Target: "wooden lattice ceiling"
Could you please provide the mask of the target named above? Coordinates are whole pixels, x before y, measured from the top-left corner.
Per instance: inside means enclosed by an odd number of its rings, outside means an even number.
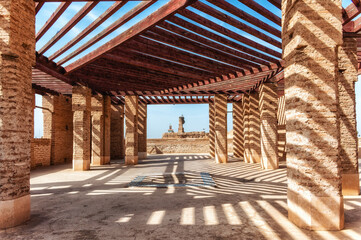
[[[83,29],[69,41],[64,42],[63,37],[75,27],[103,1],[35,0],[37,18],[45,2],[61,2],[36,35],[36,40],[40,41],[70,6],[72,2],[87,2],[78,12],[38,49],[37,62],[33,74],[33,87],[40,91],[47,91],[67,94],[71,93],[71,85],[78,83],[85,84],[97,92],[108,94],[119,100],[126,94],[137,94],[142,96],[142,100],[148,103],[205,103],[211,101],[214,93],[228,93],[230,102],[239,100],[242,93],[255,90],[260,83],[274,79],[282,81],[281,11],[281,0],[268,0],[265,6],[251,0],[156,0],[143,1],[117,18],[109,25],[88,41],[83,40],[106,21],[112,18],[131,1],[112,1],[112,5],[105,9],[101,15]],[[358,18],[361,10],[360,0],[352,0],[351,4],[343,10],[343,24],[345,37],[358,37],[357,33],[361,30],[361,18]],[[107,37],[136,17],[150,9],[160,2],[165,2],[162,6],[107,42],[102,42]],[[50,48],[52,54],[47,54]],[[271,4],[273,11],[268,8]],[[95,48],[99,43],[104,43]]]

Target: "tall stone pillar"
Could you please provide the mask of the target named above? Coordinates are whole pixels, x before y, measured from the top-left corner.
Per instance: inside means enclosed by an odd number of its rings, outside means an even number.
[[[126,128],[126,141],[125,143],[126,147],[125,152],[125,164],[128,165],[136,165],[138,162],[138,105],[139,97],[134,95],[128,95],[126,96],[125,97],[125,106]]]
[[[355,82],[358,80],[357,40],[353,38],[343,38],[343,45],[339,47],[338,56],[339,77],[338,78],[339,102],[340,126],[340,154],[342,170],[342,191],[343,195],[359,195],[360,191],[358,161],[358,144],[356,120],[355,91]]]
[[[282,30],[283,57],[285,64],[284,74],[285,78],[286,131],[288,184],[288,216],[291,221],[300,227],[313,230],[339,230],[343,228],[344,222],[343,196],[341,190],[340,143],[340,125],[338,109],[338,46],[342,45],[342,7],[341,0],[322,0],[318,1],[310,0],[296,1],[282,0]]]
[[[101,94],[96,94],[91,97],[91,125],[92,129],[91,134],[91,161],[92,165],[96,166],[103,165],[104,163],[104,114],[103,116],[104,110],[104,96]]]
[[[243,104],[240,100],[239,102],[234,102],[233,105],[233,151],[234,157],[239,158],[243,158],[244,154],[244,141],[243,116]]]
[[[244,112],[243,113],[244,118],[243,119],[243,124],[244,144],[244,160],[246,163],[250,163],[251,158],[250,145],[250,126],[249,122],[250,118],[250,95],[248,94],[244,94],[242,103]]]
[[[261,148],[260,127],[260,122],[259,101],[259,94],[256,92],[252,92],[249,96],[249,138],[250,158],[250,162],[253,163],[260,163],[261,161]]]
[[[0,229],[12,227],[20,224],[26,221],[30,218],[30,170],[32,130],[32,113],[33,109],[32,100],[32,67],[35,63],[35,6],[33,1],[22,0],[18,1],[6,0],[1,0],[1,7],[0,34],[1,32],[0,55],[0,135]]]
[[[228,161],[227,137],[227,95],[220,94],[216,94],[214,98],[215,120],[215,159],[217,163],[227,163]]]
[[[214,102],[210,102],[212,103],[209,103],[209,141],[210,155],[213,159],[215,156],[215,120],[215,115],[214,106]]]
[[[111,135],[110,131],[111,125],[111,100],[110,96],[106,95],[105,97],[104,95],[104,110],[103,115],[104,123],[104,145],[103,154],[104,164],[109,164],[110,162],[110,147],[111,141],[110,139]]]
[[[91,128],[90,130],[91,122],[91,90],[84,86],[74,86],[72,92],[72,98],[73,120],[73,170],[78,171],[90,170],[90,149],[91,141],[90,143],[91,133]]]
[[[120,159],[124,158],[124,106],[125,105],[122,104],[118,105],[111,105],[111,141],[111,145],[110,143],[111,149],[111,159]]]
[[[72,158],[73,150],[73,116],[71,98],[67,97],[63,95],[45,95],[42,97],[43,117],[43,137],[46,138],[51,139],[51,153],[50,164],[61,164],[67,162],[71,162]]]
[[[277,115],[278,99],[277,90],[277,86],[273,83],[265,83],[261,85],[260,90],[259,108],[260,110],[261,148],[261,165],[263,169],[278,169],[279,165],[278,156],[278,146]]]
[[[142,102],[139,102],[138,109],[138,117],[139,121],[138,122],[138,158],[141,159],[146,159],[147,157],[147,104]]]

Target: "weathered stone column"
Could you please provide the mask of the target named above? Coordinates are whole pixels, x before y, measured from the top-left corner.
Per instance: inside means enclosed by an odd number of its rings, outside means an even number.
[[[283,56],[285,63],[284,73],[285,77],[285,87],[287,158],[288,184],[288,216],[291,221],[303,228],[315,230],[339,230],[343,228],[344,216],[343,199],[341,190],[340,143],[340,127],[338,112],[338,48],[342,43],[342,7],[341,0],[308,0],[298,1],[282,0],[282,32]]]
[[[244,112],[243,115],[244,116],[243,120],[243,124],[244,142],[244,160],[246,163],[250,163],[251,154],[250,149],[250,127],[249,123],[250,117],[250,98],[249,94],[244,94],[242,103]]]
[[[215,120],[215,115],[214,106],[214,102],[210,102],[212,103],[209,103],[209,143],[210,155],[213,159],[215,156]]]
[[[50,164],[59,164],[67,162],[71,162],[73,153],[73,118],[72,105],[71,98],[61,95],[45,95],[42,97],[43,117],[43,137],[51,139],[51,155]]]
[[[260,163],[261,161],[261,148],[260,127],[260,122],[259,101],[259,94],[256,92],[252,92],[249,96],[249,138],[250,158],[250,162],[253,163]]]
[[[358,161],[358,144],[356,120],[355,91],[355,83],[358,79],[358,75],[357,44],[357,40],[353,38],[343,38],[343,45],[339,47],[338,56],[338,60],[339,74],[338,79],[339,101],[340,127],[340,154],[342,170],[342,191],[343,195],[359,195],[360,191]]]
[[[104,111],[104,96],[101,94],[96,94],[91,97],[91,125],[92,129],[91,134],[91,164],[95,166],[103,165],[104,163],[104,115],[103,117]]]
[[[239,158],[243,158],[244,154],[244,141],[243,116],[244,118],[243,113],[244,112],[243,108],[243,104],[240,100],[239,102],[234,102],[233,105],[233,153],[234,157]]]
[[[126,96],[125,97],[125,106],[126,128],[126,141],[125,146],[126,144],[125,155],[125,164],[128,165],[136,165],[138,162],[138,105],[139,97],[134,95],[128,95]]]
[[[227,95],[220,94],[216,94],[214,97],[215,120],[215,159],[217,163],[227,163],[228,161],[227,137]]]
[[[277,118],[277,109],[278,103],[277,86],[273,83],[263,83],[260,88],[260,96],[259,107],[260,111],[261,147],[261,165],[263,169],[276,169],[279,167],[278,154],[278,145]]]
[[[90,127],[91,123],[91,90],[84,86],[74,86],[72,92],[72,98],[73,120],[73,170],[78,171],[90,170],[90,145],[91,131]]]
[[[104,143],[103,158],[104,164],[109,164],[110,162],[110,138],[111,132],[110,134],[111,120],[111,100],[110,96],[106,95],[105,97],[104,95],[104,110],[103,115],[104,123]]]
[[[147,157],[147,104],[142,102],[139,102],[138,109],[138,117],[139,121],[138,122],[138,158],[141,159],[146,159]]]
[[[120,159],[124,158],[124,107],[123,103],[118,105],[111,105],[111,145],[110,143],[111,149],[111,159]]]
[[[32,67],[35,63],[35,6],[33,1],[21,0],[22,1],[2,0],[1,4],[0,35],[1,33],[0,54],[0,154],[0,229],[12,227],[20,224],[26,221],[30,218],[30,172],[32,129],[32,113],[33,109],[32,100]]]

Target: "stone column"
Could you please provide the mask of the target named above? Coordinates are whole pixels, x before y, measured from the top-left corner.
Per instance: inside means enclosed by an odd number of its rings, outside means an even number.
[[[95,166],[103,165],[104,163],[104,107],[104,96],[101,94],[96,94],[91,97],[91,125],[92,129],[91,134],[91,164]]]
[[[353,38],[343,38],[343,45],[339,47],[338,56],[338,60],[339,74],[338,79],[339,101],[340,127],[340,154],[342,169],[342,191],[343,195],[359,195],[360,193],[359,175],[358,166],[358,144],[356,120],[355,91],[355,83],[358,78],[357,44],[357,40]]]
[[[142,102],[139,102],[138,109],[138,117],[139,121],[138,122],[138,158],[141,159],[146,159],[147,157],[147,104]]]
[[[103,115],[104,123],[103,121],[104,126],[104,130],[103,153],[103,163],[105,164],[109,164],[110,162],[110,138],[111,132],[110,134],[111,122],[111,100],[110,96],[106,95],[105,97],[104,95],[104,110]]]
[[[244,154],[244,141],[243,116],[243,104],[240,100],[239,102],[234,102],[233,105],[233,151],[234,157],[239,158],[243,158]]]
[[[226,163],[228,162],[227,139],[227,95],[220,94],[216,94],[214,98],[215,120],[215,159],[217,163]]]
[[[1,33],[0,56],[0,136],[0,229],[12,227],[20,224],[26,221],[30,218],[30,174],[32,127],[32,113],[33,109],[32,100],[32,67],[35,63],[35,6],[33,1],[29,1],[23,0],[19,1],[7,0],[1,0],[1,8],[0,33]]]
[[[124,158],[124,106],[125,105],[122,104],[118,105],[111,105],[111,145],[110,143],[111,149],[111,159],[120,159]]]
[[[125,154],[125,164],[128,165],[136,165],[138,162],[138,105],[139,97],[134,95],[128,95],[126,96],[125,97],[125,107],[126,129],[126,138],[125,147],[126,145]]]
[[[63,95],[45,95],[42,97],[43,117],[43,137],[51,139],[51,155],[50,164],[59,164],[71,161],[73,152],[73,116],[71,98],[67,97]]]
[[[214,102],[210,102],[212,103],[209,103],[209,141],[210,155],[213,159],[215,156],[215,120],[215,115],[214,106]]]
[[[277,86],[273,83],[263,83],[260,88],[260,100],[259,102],[261,130],[261,165],[263,169],[278,169],[279,165],[278,156],[278,145],[277,118],[277,109],[278,103]]]
[[[244,94],[242,103],[244,112],[243,115],[244,116],[243,120],[243,124],[244,142],[244,160],[246,163],[250,163],[251,154],[250,149],[250,130],[249,126],[250,114],[250,107],[249,109],[250,103],[250,98],[249,94]]]
[[[250,158],[250,162],[253,163],[260,163],[261,161],[261,148],[260,127],[260,122],[259,101],[259,94],[256,92],[252,92],[249,96],[249,138]]]
[[[90,140],[91,136],[91,131],[90,127],[91,123],[91,90],[84,86],[74,86],[72,92],[72,98],[73,120],[73,170],[78,171],[90,170],[90,150],[91,144]]]
[[[284,74],[285,78],[286,131],[287,147],[288,195],[288,218],[299,227],[314,230],[339,230],[343,228],[344,222],[344,216],[343,199],[341,189],[340,144],[340,128],[338,108],[338,46],[342,45],[342,7],[341,0],[322,0],[318,1],[310,0],[296,1],[282,0],[282,30],[283,57],[285,64]]]

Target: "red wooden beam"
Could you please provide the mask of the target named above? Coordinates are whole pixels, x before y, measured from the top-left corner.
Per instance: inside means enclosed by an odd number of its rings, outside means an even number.
[[[36,7],[35,9],[36,15],[38,13],[44,4],[44,2],[39,2],[41,3],[36,3]]]
[[[124,32],[89,54],[78,60],[66,67],[67,72],[71,72],[87,64],[92,61],[96,60],[98,58],[102,55],[118,46],[124,42],[131,39],[146,30],[150,27],[154,25],[168,17],[169,15],[173,14],[178,10],[185,7],[194,2],[194,0],[172,0],[146,18],[134,25]]]
[[[58,41],[76,25],[82,19],[99,3],[99,1],[95,1],[93,2],[89,2],[84,5],[84,6],[67,24],[50,39],[38,52],[40,53],[38,54],[43,54],[50,48]]]
[[[265,8],[259,4],[252,0],[237,0],[240,2],[261,15],[275,23],[280,26],[281,26],[281,18]]]
[[[49,29],[58,19],[61,16],[71,3],[72,2],[64,2],[62,3],[61,3],[45,24],[36,35],[36,41],[38,41]]]
[[[348,23],[353,19],[359,15],[361,11],[361,5],[356,5],[353,3],[352,3],[344,9],[343,14],[343,25],[347,24]]]

